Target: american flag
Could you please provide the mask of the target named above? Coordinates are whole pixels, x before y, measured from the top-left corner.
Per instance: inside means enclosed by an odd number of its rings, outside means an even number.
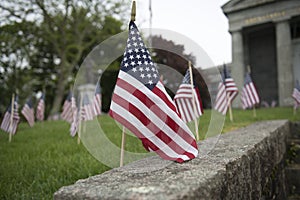
[[[182,120],[177,112],[175,104],[167,93],[162,83],[159,81],[160,77],[156,67],[152,60],[149,52],[142,41],[140,34],[134,22],[132,20],[129,25],[129,37],[116,84],[112,98],[109,115],[128,129],[138,137],[142,142],[145,148],[150,151],[154,151],[160,156],[165,159],[181,162],[195,158],[198,154],[197,144],[193,134]]]
[[[244,85],[241,96],[242,105],[243,109],[250,108],[251,108],[260,102],[258,94],[254,84],[251,78],[249,73],[247,73],[244,81]]]
[[[191,84],[190,74],[189,70],[187,70],[182,82],[178,89],[174,98],[174,100],[182,119],[185,122],[189,122],[199,117],[203,114],[203,109],[202,102],[199,91],[197,87]]]
[[[63,105],[63,110],[61,114],[61,118],[65,120],[70,123],[72,123],[73,119],[72,112],[71,104],[71,100],[73,95],[71,91],[70,91]]]
[[[229,105],[234,100],[238,93],[238,89],[233,79],[230,75],[225,64],[224,65],[222,76],[222,81],[219,83],[217,97],[216,95],[215,109],[224,115],[226,115]]]
[[[13,134],[15,134],[18,126],[19,120],[20,122],[20,117],[18,111],[18,96],[16,96],[14,101],[14,105],[13,113],[12,112],[12,107],[10,104],[6,111],[1,124],[1,129],[6,132]],[[12,125],[11,122],[11,116],[13,115],[12,120]]]
[[[35,122],[34,115],[34,111],[31,96],[27,101],[23,107],[21,112],[24,116],[28,122],[31,128],[34,124],[34,120]]]
[[[45,95],[43,92],[42,95],[39,100],[36,111],[36,116],[37,120],[42,121],[44,120],[45,102]]]
[[[72,118],[73,118],[70,128],[70,134],[73,138],[75,136],[77,131],[78,131],[78,111],[76,103],[76,100],[74,96],[71,97],[71,102]]]
[[[298,80],[297,79],[296,84],[293,90],[292,97],[294,98],[295,102],[295,108],[297,108],[300,104],[300,85]]]
[[[81,119],[79,120],[84,121],[93,120],[93,112],[92,105],[90,103],[89,98],[87,94],[86,93],[83,97],[82,103],[80,111]]]
[[[94,94],[93,104],[94,116],[102,115],[101,114],[101,92],[100,83],[98,82],[96,87],[95,96]]]

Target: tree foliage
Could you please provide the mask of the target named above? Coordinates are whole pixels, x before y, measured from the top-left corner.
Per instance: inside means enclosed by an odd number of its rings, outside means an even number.
[[[0,66],[0,81],[2,89],[0,91],[8,96],[18,89],[22,94],[27,95],[33,91],[35,92],[43,90],[43,87],[47,92],[46,97],[48,109],[51,107],[51,115],[59,112],[64,97],[68,90],[69,86],[73,83],[75,75],[84,58],[93,47],[110,36],[118,33],[122,31],[122,22],[124,11],[128,7],[116,0],[104,0],[100,1],[92,0],[30,0],[26,1],[18,0],[0,2],[0,42],[1,47]]]

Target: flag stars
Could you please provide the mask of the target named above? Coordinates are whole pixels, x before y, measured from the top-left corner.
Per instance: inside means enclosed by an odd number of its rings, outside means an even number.
[[[125,63],[124,66],[125,67],[127,68],[129,65],[128,63]]]
[[[150,71],[149,67],[146,67],[145,69],[148,73]],[[145,62],[147,62],[146,60]]]
[[[133,57],[135,56],[131,55],[128,57],[132,60],[135,58]]]
[[[137,59],[140,59],[141,57],[138,53],[136,56]]]
[[[133,61],[129,64],[133,66],[135,65],[135,62]]]
[[[132,70],[133,72],[137,72],[137,70],[135,66]]]
[[[143,67],[140,67],[139,70],[141,72],[145,71],[144,70]]]
[[[137,48],[136,47],[134,51],[137,53],[139,52],[139,49]]]
[[[142,65],[142,62],[140,61],[139,60],[137,64],[139,65]]]
[[[140,76],[141,78],[145,78],[145,76],[142,72]]]
[[[147,74],[147,76],[149,79],[153,76],[151,74]]]

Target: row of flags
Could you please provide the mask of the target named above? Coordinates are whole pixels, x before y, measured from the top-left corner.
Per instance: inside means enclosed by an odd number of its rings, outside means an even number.
[[[231,105],[232,101],[235,99],[239,92],[239,90],[238,89],[225,64],[224,64],[223,68],[222,77],[222,81],[219,83],[217,97],[216,95],[215,109],[224,115],[226,115],[228,109]],[[251,72],[247,72],[244,81],[244,85],[242,89],[241,100],[243,109],[252,108],[256,105],[260,103],[260,100],[255,86],[251,78],[250,73]]]
[[[8,107],[5,113],[1,124],[1,128],[2,130],[11,134],[15,134],[17,130],[18,124],[20,120],[19,112],[18,110],[19,106],[18,101],[18,96],[13,95],[13,97],[11,103]],[[22,109],[21,112],[27,121],[31,128],[32,126],[33,128],[35,121],[34,110],[31,97],[30,97],[25,104]],[[40,121],[44,121],[45,103],[45,97],[43,93],[42,95],[39,99],[39,101],[36,110],[36,119]]]
[[[198,153],[198,146],[194,135],[186,124],[198,118],[203,114],[203,107],[199,91],[192,80],[192,71],[188,69],[178,90],[173,101],[166,91],[159,74],[158,70],[149,53],[134,22],[132,20],[129,25],[129,30],[127,43],[110,106],[109,115],[137,136],[141,141],[146,150],[155,152],[161,157],[168,160],[173,160],[180,163],[197,157]],[[80,97],[79,107],[77,107],[76,100],[71,90],[63,105],[63,110],[60,117],[70,123],[70,135],[75,136],[78,131],[81,122],[91,120],[96,116],[101,115],[101,92],[99,83],[97,83],[95,94],[91,102],[87,93]],[[222,75],[222,80],[218,87],[218,92],[215,104],[215,109],[224,115],[239,92],[237,86],[224,64]],[[241,96],[243,108],[251,108],[258,104],[260,100],[253,82],[250,76],[247,72]],[[15,133],[19,121],[17,97],[13,100],[13,104],[8,108],[0,128],[8,132]],[[32,127],[34,123],[34,113],[32,103],[28,100],[22,109],[22,113]],[[37,106],[37,120],[44,120],[44,111],[45,105],[43,96]],[[300,104],[300,86],[293,91],[299,92],[292,97],[299,99],[298,103]]]
[[[63,105],[63,109],[61,114],[61,118],[70,123],[70,135],[74,137],[79,130],[79,125],[82,121],[86,121],[93,120],[93,118],[99,115],[101,115],[101,90],[100,85],[101,84],[97,83],[95,92],[92,103],[91,101],[90,103],[89,96],[86,94],[82,95],[80,98],[79,108],[77,108],[76,100],[72,92],[70,91]]]

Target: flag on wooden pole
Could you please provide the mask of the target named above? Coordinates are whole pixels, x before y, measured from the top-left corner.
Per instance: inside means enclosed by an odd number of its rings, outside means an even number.
[[[101,115],[101,89],[100,84],[101,83],[97,82],[95,93],[93,101],[93,105],[94,115],[95,116]]]
[[[93,120],[93,112],[92,105],[90,103],[89,98],[87,94],[86,93],[83,97],[82,102],[81,109],[80,113],[81,111],[81,121],[84,121]]]
[[[245,77],[244,84],[244,85],[241,96],[242,106],[243,109],[250,108],[254,107],[256,104],[259,104],[260,100],[255,86],[251,78],[250,73],[247,73]]]
[[[70,128],[70,134],[73,138],[75,136],[77,131],[78,131],[78,126],[79,122],[78,117],[78,109],[76,104],[76,100],[74,96],[72,95],[71,99],[71,103],[72,117],[73,118]]]
[[[174,100],[183,121],[185,122],[189,122],[194,120],[199,117],[203,114],[203,109],[202,102],[198,88],[193,84],[192,86],[191,81],[190,72],[188,68],[181,84],[178,89],[175,95]],[[195,104],[195,110],[194,107],[194,102]]]
[[[27,121],[31,128],[32,127],[33,127],[35,121],[34,116],[34,111],[32,102],[32,98],[30,96],[27,101],[23,107],[21,112]]]
[[[300,85],[298,80],[297,79],[295,86],[293,90],[292,96],[295,101],[294,106],[294,115],[297,108],[300,104]]]
[[[43,92],[42,95],[39,100],[36,111],[36,116],[37,120],[42,121],[44,120],[45,104],[45,95]]]
[[[71,91],[69,91],[68,95],[65,101],[64,102],[62,110],[63,110],[61,114],[61,118],[65,120],[70,123],[72,123],[73,119],[72,112],[71,103],[71,99],[73,95]]]
[[[238,89],[233,79],[227,69],[226,65],[224,63],[222,75],[222,80],[219,84],[218,89],[218,91],[215,104],[215,109],[224,115],[226,115],[228,108],[231,108],[231,104],[233,100],[234,100],[238,93]]]
[[[6,111],[3,118],[1,125],[1,129],[4,131],[9,133],[10,134],[15,134],[17,130],[18,124],[20,120],[20,117],[18,111],[18,96],[15,96],[12,100],[12,101]]]
[[[112,98],[109,115],[128,129],[138,137],[143,143],[144,147],[148,150],[154,151],[160,156],[165,159],[181,162],[195,158],[198,154],[197,144],[193,134],[179,116],[175,104],[167,93],[162,83],[159,81],[160,77],[156,67],[152,60],[149,52],[143,42],[135,23],[132,20],[129,25],[129,37],[116,84]]]

